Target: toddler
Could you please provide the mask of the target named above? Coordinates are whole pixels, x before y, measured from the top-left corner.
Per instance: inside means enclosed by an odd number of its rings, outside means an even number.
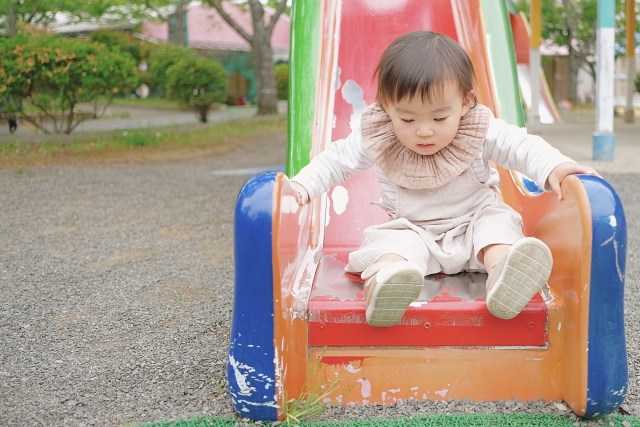
[[[438,273],[453,274],[465,271],[488,271],[486,304],[491,314],[504,319],[514,318],[547,282],[553,263],[550,250],[541,240],[523,236],[521,216],[498,198],[499,175],[489,162],[522,172],[544,188],[561,196],[560,182],[566,175],[578,173],[597,174],[593,169],[577,164],[540,138],[494,117],[490,109],[476,102],[475,74],[471,60],[461,46],[445,35],[426,31],[416,31],[400,36],[383,53],[374,74],[378,80],[377,101],[363,111],[359,130],[343,140],[330,144],[291,180],[298,204],[303,205],[354,175],[375,166],[382,192],[379,204],[389,215],[389,222],[367,228],[360,248],[350,254],[346,271],[360,273],[365,282],[366,321],[372,326],[390,326],[399,322],[408,306],[419,296],[426,275]]]

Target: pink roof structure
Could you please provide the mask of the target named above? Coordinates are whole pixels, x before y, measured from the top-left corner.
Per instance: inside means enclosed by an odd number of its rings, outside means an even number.
[[[251,47],[247,41],[243,38],[230,26],[224,20],[213,7],[203,4],[191,4],[187,8],[188,39],[190,48],[203,49],[238,51],[250,51]],[[290,34],[290,18],[286,15],[282,14],[276,24],[271,39],[275,59],[288,60]],[[245,12],[226,1],[223,5],[227,13],[244,29],[251,35],[253,32],[250,11]],[[169,36],[168,25],[165,21],[164,23],[144,23],[141,33],[145,36],[154,38],[160,41],[168,41]],[[265,20],[269,19],[275,11],[270,8],[265,8]]]

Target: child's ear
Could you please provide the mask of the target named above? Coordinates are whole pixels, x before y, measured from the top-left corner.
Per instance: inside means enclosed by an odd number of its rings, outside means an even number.
[[[476,94],[475,90],[472,90],[468,92],[463,100],[463,103],[462,116],[466,115],[470,108],[471,109],[476,103]]]

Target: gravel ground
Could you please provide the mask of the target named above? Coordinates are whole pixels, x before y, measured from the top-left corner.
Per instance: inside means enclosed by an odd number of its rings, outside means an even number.
[[[262,135],[252,140],[239,141],[236,151],[214,157],[162,163],[51,167],[32,169],[0,169],[0,180],[4,183],[0,192],[0,237],[0,412],[0,426],[44,425],[99,426],[190,418],[204,415],[235,417],[224,390],[226,357],[233,299],[232,220],[235,198],[247,176],[214,176],[211,170],[278,165],[284,163],[285,135],[280,133]],[[626,319],[631,387],[623,407],[635,416],[640,416],[638,385],[640,378],[640,329],[639,268],[636,262],[640,229],[640,174],[606,175],[619,193],[625,206],[629,228],[626,305]],[[465,401],[407,402],[385,407],[378,406],[329,408],[321,418],[336,419],[403,416],[418,413],[465,412],[539,412],[572,413],[560,402],[498,402],[476,403]]]

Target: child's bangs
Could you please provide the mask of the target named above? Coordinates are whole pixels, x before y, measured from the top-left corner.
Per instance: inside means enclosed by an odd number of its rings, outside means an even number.
[[[384,104],[396,103],[405,98],[413,98],[419,96],[423,102],[436,102],[442,98],[450,84],[454,84],[464,96],[475,87],[475,75],[472,62],[462,47],[445,35],[438,33],[417,31],[405,34],[397,39],[384,51],[373,77],[378,77],[377,99]]]
[[[396,103],[405,98],[412,99],[418,97],[424,102],[434,103],[442,99],[445,93],[446,87],[451,84],[459,86],[455,75],[441,65],[443,64],[428,64],[422,63],[412,67],[408,67],[402,75],[396,76],[389,76],[389,82],[393,82],[396,84],[388,85],[379,85],[381,89],[385,87],[389,89],[381,91],[387,93],[379,93],[379,100],[384,103]]]

